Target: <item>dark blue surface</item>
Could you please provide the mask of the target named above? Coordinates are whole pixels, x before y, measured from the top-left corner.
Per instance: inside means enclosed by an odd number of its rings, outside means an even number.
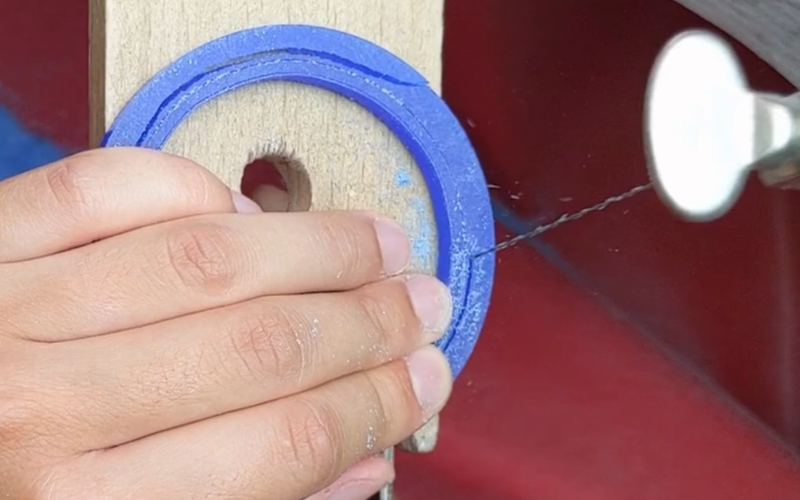
[[[225,93],[249,84],[271,80],[293,81],[319,86],[346,96],[368,109],[393,131],[414,157],[427,183],[438,231],[438,277],[450,287],[454,300],[454,320],[449,331],[439,344],[449,359],[455,375],[461,372],[476,343],[488,309],[494,274],[494,253],[478,256],[495,245],[493,218],[486,181],[477,158],[467,137],[455,116],[419,73],[397,57],[366,40],[333,30],[302,25],[280,25],[246,30],[223,37],[200,47],[179,59],[148,82],[121,112],[104,139],[104,146],[140,146],[160,150],[181,122],[200,105]]]
[[[64,152],[60,148],[28,131],[21,124],[9,111],[0,106],[0,181],[7,178],[56,160],[64,156]]]

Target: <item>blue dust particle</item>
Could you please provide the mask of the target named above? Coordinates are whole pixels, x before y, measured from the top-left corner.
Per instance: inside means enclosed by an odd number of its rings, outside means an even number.
[[[425,203],[418,198],[411,201],[411,207],[418,226],[418,232],[412,240],[412,252],[413,258],[421,263],[427,261],[433,251],[433,241],[434,231],[431,225],[426,218],[426,208]]]
[[[423,262],[427,260],[430,255],[432,251],[432,246],[429,237],[418,237],[413,240],[412,247],[412,253],[415,258]]]
[[[396,171],[395,178],[395,184],[399,187],[408,187],[411,183],[411,179],[409,175],[406,171]]]

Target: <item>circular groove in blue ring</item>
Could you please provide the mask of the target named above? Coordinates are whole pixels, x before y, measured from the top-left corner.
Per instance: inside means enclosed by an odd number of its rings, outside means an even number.
[[[495,245],[493,219],[487,186],[478,160],[467,137],[455,116],[419,73],[399,58],[366,40],[331,29],[299,25],[278,25],[240,31],[212,41],[187,54],[153,77],[124,107],[103,140],[103,147],[134,146],[162,149],[175,129],[199,106],[225,93],[253,83],[280,80],[310,84],[335,92],[359,103],[387,125],[409,151],[419,167],[428,188],[439,238],[437,276],[450,287],[454,302],[454,319],[449,331],[437,345],[442,348],[457,377],[474,348],[488,309],[494,274],[494,258],[492,253],[475,257]]]

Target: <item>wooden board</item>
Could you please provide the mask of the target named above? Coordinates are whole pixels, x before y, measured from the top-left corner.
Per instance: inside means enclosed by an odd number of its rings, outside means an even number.
[[[308,194],[292,182],[307,175],[310,182],[310,209],[371,209],[394,218],[409,231],[413,240],[412,271],[435,273],[437,235],[427,188],[409,153],[381,122],[353,102],[318,88],[293,83],[273,82],[248,86],[204,105],[182,124],[167,143],[165,151],[189,158],[210,169],[231,187],[238,190],[244,168],[251,160],[264,157],[285,165],[302,165],[289,176],[290,194],[297,207]],[[436,91],[440,91],[443,23],[443,0],[157,0],[144,2],[129,0],[90,0],[90,137],[96,145],[125,104],[149,78],[182,55],[208,41],[241,29],[272,24],[310,24],[336,28],[375,42],[407,61],[424,75]],[[438,424],[436,419],[407,446],[425,451],[433,446]]]

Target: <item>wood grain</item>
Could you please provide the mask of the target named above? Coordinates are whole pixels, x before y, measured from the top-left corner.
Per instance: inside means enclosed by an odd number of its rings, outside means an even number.
[[[387,128],[368,112],[349,100],[320,89],[295,83],[269,82],[234,91],[202,106],[177,128],[164,150],[192,159],[212,171],[231,187],[238,190],[244,167],[252,160],[265,157],[287,165],[301,165],[299,172],[289,167],[289,188],[297,206],[301,193],[295,181],[306,173],[310,182],[310,210],[371,209],[394,218],[410,232],[413,242],[412,270],[434,274],[437,257],[437,235],[427,188],[411,156]],[[441,51],[443,28],[443,0],[151,0],[90,0],[90,137],[96,145],[125,104],[149,78],[182,55],[208,41],[250,27],[285,23],[318,25],[342,30],[375,42],[404,59],[422,73],[438,93],[441,83]],[[415,443],[435,443],[437,420],[418,435]]]

